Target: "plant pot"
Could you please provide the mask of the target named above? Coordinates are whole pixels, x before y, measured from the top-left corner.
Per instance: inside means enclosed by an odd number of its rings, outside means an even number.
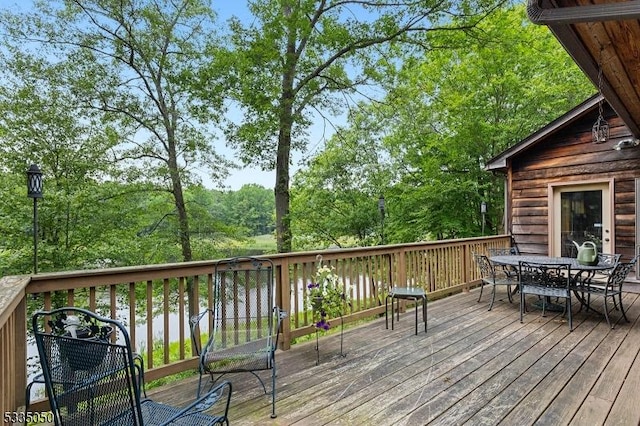
[[[312,308],[317,311],[321,310],[323,304],[324,298],[321,296],[316,296],[318,297],[314,297],[311,301]]]
[[[67,332],[60,341],[59,347],[62,358],[67,360],[68,366],[74,371],[83,371],[90,370],[98,366],[104,359],[107,353],[108,347],[108,337],[113,330],[111,328],[105,336],[90,336],[90,330],[78,330],[76,339]]]

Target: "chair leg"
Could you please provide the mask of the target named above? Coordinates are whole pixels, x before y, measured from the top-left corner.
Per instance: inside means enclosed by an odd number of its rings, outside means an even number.
[[[520,322],[522,325],[523,321],[523,315],[525,307],[525,300],[523,292],[521,290],[520,295]]]
[[[619,292],[618,294],[619,300],[619,304],[620,310],[624,318],[627,323],[630,322],[626,315],[626,313],[623,307],[622,300],[622,292]],[[613,298],[615,302],[615,295]]]
[[[197,395],[196,394],[196,399],[200,398],[201,389],[202,383],[202,373],[200,373],[198,384]]]
[[[484,281],[481,281],[480,288],[480,293],[478,298],[478,302],[480,302],[481,299],[484,286]]]
[[[418,333],[418,299],[415,299],[415,335],[419,334]]]
[[[571,332],[573,331],[572,320],[572,314],[571,301],[570,294],[569,296],[566,300],[565,310],[568,310],[568,315],[570,331]]]
[[[394,312],[395,306],[395,298],[392,297],[391,300],[391,329],[394,330],[395,310]],[[399,305],[397,308],[398,308],[399,311]]]
[[[615,325],[616,324],[612,325],[609,317],[608,310],[607,298],[606,295],[603,299],[604,311],[605,318],[610,328],[613,329]]]
[[[427,331],[427,300],[425,296],[422,300],[423,308],[423,318],[425,330],[425,334]]]
[[[488,311],[491,311],[494,304],[495,299],[496,287],[494,284],[492,287],[492,292],[491,299]]]
[[[33,381],[29,383],[26,388],[25,403],[25,411],[28,411],[30,406],[30,399],[31,389],[34,383]]]
[[[272,352],[272,412],[270,417],[273,419],[277,417],[275,409],[276,391],[276,372],[275,353]]]
[[[388,304],[389,296],[386,296],[385,299],[385,326],[387,330],[388,328]]]

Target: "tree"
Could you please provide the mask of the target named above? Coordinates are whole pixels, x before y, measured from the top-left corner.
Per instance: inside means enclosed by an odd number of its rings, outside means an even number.
[[[204,40],[212,34],[212,11],[205,2],[190,0],[174,1],[156,0],[76,0],[67,2],[36,2],[36,13],[20,15],[5,11],[3,20],[8,36],[4,47],[15,59],[28,65],[22,67],[22,79],[51,84],[36,71],[57,68],[61,74],[53,83],[63,85],[74,98],[70,106],[82,116],[100,116],[103,135],[113,143],[112,159],[117,161],[125,180],[150,182],[173,196],[178,228],[177,234],[184,262],[192,259],[188,217],[183,192],[183,185],[197,179],[190,171],[202,164],[213,172],[214,179],[223,174],[227,163],[213,151],[208,125],[216,120],[221,109],[221,98],[210,98],[205,106],[191,96],[191,77],[203,61]]]
[[[4,11],[0,20],[6,36],[2,40],[6,60],[14,63],[13,69],[21,72],[13,77],[40,85],[59,84],[70,97],[68,107],[76,113],[78,122],[95,117],[99,118],[100,137],[109,142],[111,163],[117,165],[120,172],[98,177],[123,182],[145,183],[172,196],[174,208],[171,212],[159,211],[156,223],[175,224],[178,230],[172,234],[179,244],[183,261],[191,261],[193,257],[184,186],[200,179],[191,172],[201,167],[210,171],[214,180],[224,175],[228,163],[213,150],[211,129],[222,110],[222,99],[218,96],[210,96],[206,104],[193,97],[192,86],[194,73],[203,65],[205,40],[215,36],[212,11],[206,0],[61,0],[35,2],[35,13]],[[197,307],[191,281],[188,288],[190,314],[194,314]],[[216,87],[216,80],[211,78],[208,83]]]
[[[274,228],[274,215],[275,209],[273,191],[267,189],[257,184],[248,184],[242,186],[238,191],[228,192],[226,203],[228,206],[229,217],[228,223],[232,223],[242,227],[246,230],[248,236],[254,236],[266,234],[273,232]]]
[[[491,158],[579,103],[592,93],[593,88],[546,29],[533,25],[526,20],[524,6],[497,11],[474,28],[464,33],[431,34],[430,45],[449,48],[430,52],[423,57],[408,58],[397,75],[390,75],[387,97],[381,102],[371,102],[361,108],[362,114],[351,114],[348,127],[341,128],[324,149],[309,162],[308,168],[296,174],[292,188],[292,219],[296,231],[314,238],[313,243],[340,244],[349,236],[362,244],[369,244],[376,231],[375,200],[381,188],[387,200],[387,215],[385,221],[385,240],[398,243],[433,239],[456,238],[479,235],[482,228],[481,202],[486,201],[489,207],[485,232],[500,232],[503,213],[503,178],[486,172],[483,167]],[[359,240],[357,223],[362,223],[368,240]],[[354,194],[365,195],[361,202],[356,202]],[[366,219],[360,222],[353,220],[360,215]]]
[[[340,113],[343,108],[373,93],[367,86],[384,77],[387,69],[395,67],[397,59],[406,55],[401,46],[427,46],[425,33],[455,29],[450,23],[453,16],[458,16],[459,29],[471,28],[491,9],[504,2],[500,0],[454,1],[427,0],[423,1],[405,0],[395,1],[377,0],[366,2],[355,0],[254,0],[248,5],[256,20],[246,26],[237,19],[231,21],[231,44],[227,53],[215,56],[210,72],[203,75],[204,82],[223,68],[231,70],[228,77],[233,89],[232,96],[237,101],[243,121],[230,126],[228,135],[232,144],[240,149],[242,160],[276,171],[275,193],[277,246],[280,252],[291,251],[290,204],[290,165],[293,150],[304,150],[309,125],[316,119],[328,119]]]
[[[480,204],[482,200],[489,204],[487,229],[490,233],[498,231],[504,212],[503,178],[494,176],[483,169],[490,159],[581,102],[594,92],[592,86],[546,28],[533,25],[526,19],[524,5],[499,10],[468,33],[433,34],[431,44],[461,47],[454,49],[444,49],[431,52],[421,60],[406,63],[398,79],[398,84],[390,93],[381,112],[386,117],[393,117],[392,131],[385,140],[385,145],[397,165],[402,166],[401,180],[395,187],[400,209],[403,213],[402,221],[391,220],[389,224],[399,241],[408,241],[424,238],[455,238],[478,235],[481,228]]]

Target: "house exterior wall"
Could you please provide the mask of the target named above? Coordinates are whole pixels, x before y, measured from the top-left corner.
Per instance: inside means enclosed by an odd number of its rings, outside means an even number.
[[[573,122],[568,126],[513,157],[508,165],[507,176],[508,226],[521,253],[548,255],[549,249],[549,185],[583,182],[613,180],[614,203],[612,215],[613,219],[614,252],[623,254],[622,260],[628,260],[635,255],[636,239],[636,178],[640,178],[640,147],[621,150],[616,150],[612,148],[618,141],[631,137],[629,130],[614,113],[610,112],[606,117],[610,127],[610,141],[602,144],[594,144],[591,140],[591,129],[597,115],[588,115]]]

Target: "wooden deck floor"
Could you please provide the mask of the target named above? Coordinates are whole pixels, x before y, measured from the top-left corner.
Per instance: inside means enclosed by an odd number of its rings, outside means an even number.
[[[345,358],[339,356],[339,336],[331,335],[320,340],[321,365],[317,366],[314,342],[295,345],[292,349],[277,354],[277,419],[270,419],[270,397],[263,394],[257,380],[249,374],[228,376],[234,385],[230,416],[231,425],[316,425],[329,424],[352,425],[384,424],[405,425],[443,424],[456,425],[523,425],[528,424],[555,425],[572,424],[589,426],[598,424],[635,425],[640,424],[640,323],[640,302],[638,294],[627,293],[624,298],[631,323],[619,322],[612,331],[601,316],[583,311],[574,315],[574,331],[570,333],[566,320],[559,314],[549,314],[544,319],[539,311],[529,311],[522,325],[519,320],[519,303],[497,302],[489,313],[486,294],[482,303],[477,303],[478,292],[474,291],[428,303],[428,332],[414,336],[413,310],[403,314],[394,331],[385,329],[384,318],[344,331]],[[195,396],[196,378],[153,390],[149,395],[158,401],[185,404]]]

